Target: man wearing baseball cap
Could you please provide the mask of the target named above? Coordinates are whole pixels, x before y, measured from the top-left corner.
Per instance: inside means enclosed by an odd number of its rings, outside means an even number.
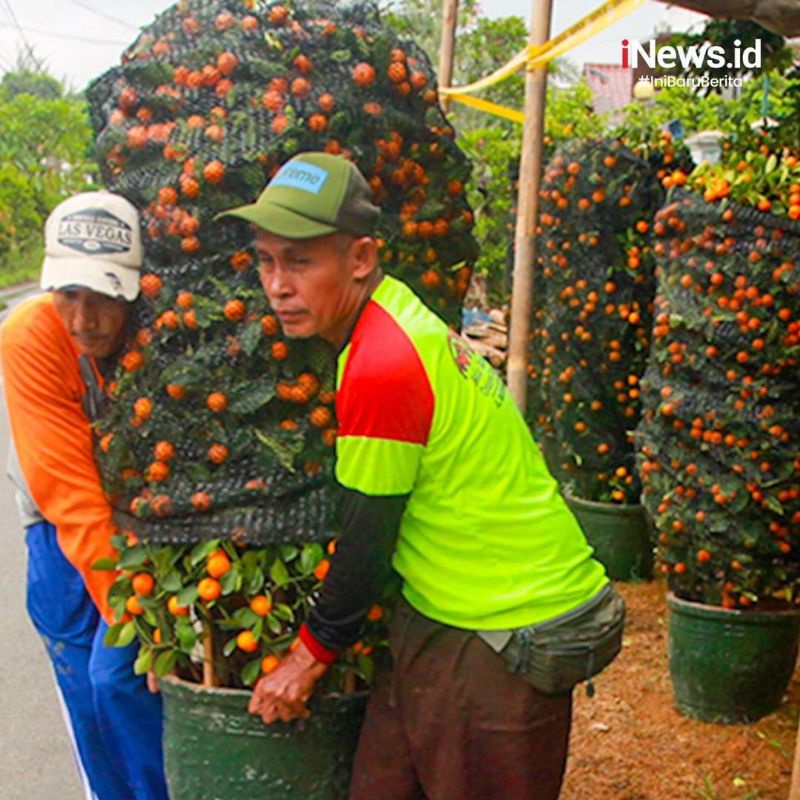
[[[148,693],[144,678],[132,672],[137,647],[105,648],[103,638],[113,615],[107,596],[115,574],[91,570],[95,561],[115,554],[110,542],[114,527],[93,454],[92,421],[103,407],[103,377],[112,370],[129,333],[132,302],[138,297],[142,252],[138,212],[125,198],[105,191],[77,194],[58,205],[45,223],[45,254],[39,286],[45,291],[14,308],[0,329],[0,349],[5,397],[11,432],[9,475],[14,484],[28,548],[27,608],[34,625],[43,639],[50,658],[86,797],[102,800],[167,800],[162,762],[160,697]]]
[[[390,641],[394,662],[391,674],[380,676],[371,697],[353,770],[351,800],[556,800],[566,759],[571,712],[571,684],[554,694],[545,693],[508,667],[504,652],[519,645],[515,632],[567,615],[570,619],[587,603],[613,604],[617,617],[622,613],[604,572],[564,503],[523,420],[499,376],[401,282],[381,273],[375,233],[379,215],[366,179],[349,160],[324,153],[303,153],[284,164],[254,204],[225,213],[253,223],[262,286],[287,336],[321,336],[338,350],[336,476],[343,489],[341,534],[322,588],[300,632],[299,642],[275,670],[257,683],[249,708],[266,722],[308,716],[307,699],[338,653],[358,640],[364,619],[394,571],[401,578],[401,594],[391,614]]]

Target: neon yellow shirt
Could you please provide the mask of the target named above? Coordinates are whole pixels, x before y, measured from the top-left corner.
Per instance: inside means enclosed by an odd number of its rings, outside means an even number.
[[[495,630],[524,626],[554,617],[593,597],[608,581],[603,566],[591,557],[592,550],[564,502],[523,419],[499,375],[401,282],[386,276],[368,301],[338,362],[337,416],[340,424],[337,445],[337,477],[343,486],[371,496],[410,494],[400,527],[393,565],[403,580],[403,594],[410,604],[427,617],[458,628]]]

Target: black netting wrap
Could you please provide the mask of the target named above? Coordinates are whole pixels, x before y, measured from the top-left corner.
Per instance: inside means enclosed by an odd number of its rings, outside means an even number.
[[[384,28],[372,3],[249,3],[229,7],[221,0],[187,0],[167,9],[124,54],[121,65],[96,80],[88,92],[99,157],[107,187],[128,197],[141,211],[146,254],[135,339],[110,390],[109,412],[97,423],[99,465],[123,528],[156,540],[181,542],[234,533],[251,544],[320,539],[330,534],[336,502],[333,473],[335,353],[319,340],[285,340],[260,288],[248,225],[214,220],[219,212],[254,200],[280,165],[299,151],[322,150],[352,158],[365,174],[383,211],[378,231],[381,266],[407,282],[441,315],[456,325],[476,249],[464,187],[470,169],[439,106],[433,72],[424,52]]]
[[[793,588],[800,577],[800,491],[797,480],[800,473],[800,382],[797,371],[800,340],[800,272],[800,224],[734,204],[706,203],[700,196],[681,192],[657,215],[658,251],[658,283],[653,346],[643,386],[644,414],[636,434],[645,486],[644,501],[659,530],[659,552],[674,591],[684,597],[719,603],[749,603],[765,595]]]

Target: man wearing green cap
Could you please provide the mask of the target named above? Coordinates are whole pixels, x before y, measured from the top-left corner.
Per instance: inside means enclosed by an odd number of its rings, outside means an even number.
[[[304,153],[285,163],[255,203],[226,213],[254,223],[262,286],[287,336],[320,336],[337,348],[337,479],[343,488],[340,540],[324,585],[301,630],[299,646],[256,685],[249,709],[266,723],[308,716],[306,704],[316,684],[340,651],[357,641],[365,617],[394,571],[403,586],[389,626],[394,669],[380,678],[370,700],[353,772],[351,800],[556,800],[566,759],[571,714],[571,684],[552,694],[530,683],[530,627],[579,616],[585,607],[610,609],[619,635],[624,608],[565,505],[522,418],[498,375],[400,282],[380,272],[374,235],[379,215],[366,180],[350,161],[326,153]]]

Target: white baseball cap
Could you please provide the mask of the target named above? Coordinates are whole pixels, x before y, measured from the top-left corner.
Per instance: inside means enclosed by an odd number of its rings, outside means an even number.
[[[138,212],[130,202],[121,196],[105,191],[94,191],[74,195],[57,206],[48,217],[45,228],[45,256],[42,267],[40,286],[44,291],[79,286],[113,297],[133,301],[138,295],[143,254]]]

